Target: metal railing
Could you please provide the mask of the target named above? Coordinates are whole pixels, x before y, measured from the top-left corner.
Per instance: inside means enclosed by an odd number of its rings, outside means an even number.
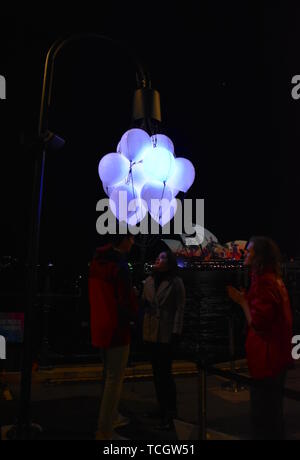
[[[207,438],[207,375],[213,375],[218,376],[235,382],[248,388],[260,385],[258,381],[248,376],[239,374],[230,370],[226,370],[216,367],[216,365],[206,365],[205,363],[197,362],[198,372],[198,392],[199,410],[198,415],[199,437],[200,440],[206,440]],[[284,397],[299,402],[300,400],[300,391],[284,388]]]

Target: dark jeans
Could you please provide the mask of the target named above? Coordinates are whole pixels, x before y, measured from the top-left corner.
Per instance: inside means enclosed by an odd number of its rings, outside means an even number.
[[[152,365],[153,373],[153,377],[157,400],[161,414],[163,418],[172,418],[176,416],[177,412],[177,407],[176,400],[177,398],[175,382],[172,373],[172,364],[174,348],[172,344],[152,343],[148,343],[147,347],[149,354],[150,361]]]
[[[273,378],[268,378],[261,380],[256,380],[256,385],[250,389],[251,418],[252,426],[252,435],[253,439],[266,440],[277,440],[284,439],[283,403],[284,386],[286,375],[286,371]]]

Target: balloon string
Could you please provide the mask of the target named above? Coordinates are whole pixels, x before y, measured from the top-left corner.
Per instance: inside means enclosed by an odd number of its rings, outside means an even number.
[[[163,198],[166,185],[166,181],[163,181],[164,187],[163,188],[162,195],[160,199],[160,202]]]
[[[134,163],[132,163],[131,159],[130,161],[130,165],[128,174],[125,183],[126,181],[127,186],[128,185],[130,181],[130,177],[132,176],[132,167]]]
[[[132,166],[136,164],[136,162],[134,162],[130,161],[130,163],[129,176],[128,174],[129,179],[129,181],[131,177],[132,190],[133,196],[136,201],[136,197],[134,183],[132,170]],[[135,211],[135,212],[137,220],[139,219],[139,217],[137,213],[137,205]]]
[[[126,183],[127,185],[130,181],[130,176],[132,176],[132,167],[135,165],[143,162],[143,160],[141,160],[137,162],[132,162],[132,160],[130,160],[130,166],[128,175],[126,179]]]
[[[166,181],[163,181],[163,186],[164,184],[163,188],[162,193],[160,200],[160,204],[158,210],[158,212],[156,216],[160,220],[162,216],[161,202],[164,196],[164,194],[166,186]]]

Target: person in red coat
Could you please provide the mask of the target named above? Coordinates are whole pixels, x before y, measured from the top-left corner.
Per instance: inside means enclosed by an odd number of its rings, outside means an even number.
[[[91,337],[93,346],[103,350],[104,368],[104,387],[96,435],[96,439],[104,440],[121,439],[113,430],[117,427],[130,422],[118,413],[118,407],[122,391],[123,381],[129,355],[130,337],[130,324],[136,320],[137,312],[137,298],[131,283],[129,269],[126,257],[134,243],[134,236],[129,235],[116,235],[112,243],[98,248],[90,265],[89,276],[89,290]]]
[[[250,390],[251,417],[253,434],[254,439],[284,439],[283,406],[284,386],[287,370],[293,362],[291,354],[292,326],[292,316],[288,293],[281,277],[280,262],[281,257],[278,247],[271,239],[264,237],[254,237],[249,241],[245,263],[251,270],[251,285],[247,293],[228,285],[228,293],[231,299],[242,307],[248,324],[248,330],[246,342],[246,352],[249,371],[254,383]]]

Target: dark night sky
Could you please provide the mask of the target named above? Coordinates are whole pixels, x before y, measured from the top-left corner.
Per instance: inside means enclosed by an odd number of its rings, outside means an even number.
[[[28,149],[18,143],[23,138],[27,144],[33,139],[37,128],[43,64],[47,49],[57,37],[79,32],[95,32],[121,40],[133,48],[149,68],[154,88],[160,90],[164,128],[175,144],[175,152],[192,160],[196,168],[196,180],[187,197],[205,199],[205,226],[216,234],[221,242],[237,239],[247,239],[253,234],[266,234],[276,238],[284,252],[294,256],[300,253],[300,228],[297,220],[299,171],[298,167],[300,102],[291,99],[291,77],[300,73],[299,44],[300,36],[300,16],[298,10],[225,6],[183,9],[174,6],[167,14],[155,9],[148,12],[119,12],[118,18],[113,12],[95,16],[92,11],[77,16],[49,17],[47,21],[36,18],[10,17],[2,24],[0,73],[7,78],[7,101],[1,103],[2,120],[1,159],[2,237],[0,255],[9,254],[25,258],[32,185],[32,157]],[[79,264],[89,260],[97,241],[95,208],[97,200],[104,196],[97,172],[97,165],[102,155],[114,150],[122,133],[129,128],[131,113],[131,102],[135,84],[134,69],[117,49],[97,43],[88,42],[67,48],[58,58],[50,129],[68,141],[64,149],[51,155],[47,163],[41,249],[42,258],[60,263],[68,260]]]

